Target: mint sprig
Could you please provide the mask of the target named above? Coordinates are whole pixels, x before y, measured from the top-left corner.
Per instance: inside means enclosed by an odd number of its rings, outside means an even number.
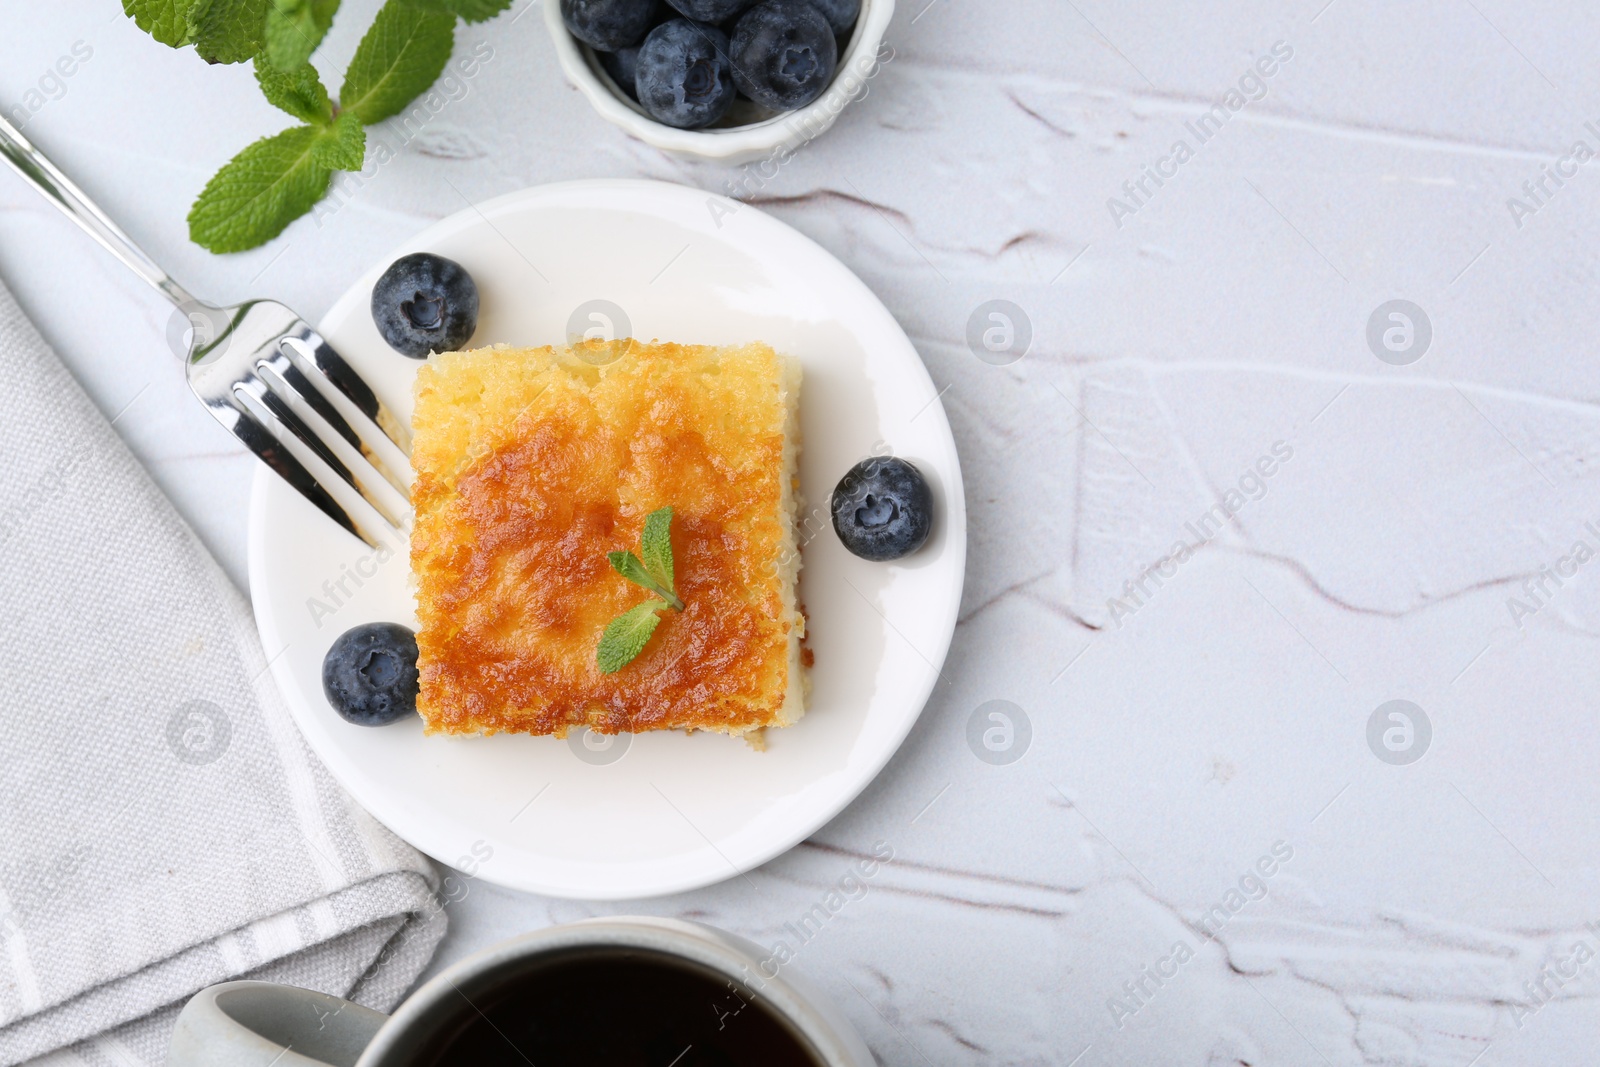
[[[434,84],[451,58],[456,18],[477,23],[506,11],[513,0],[387,0],[360,41],[336,103],[308,61],[332,25],[341,0],[122,0],[125,13],[158,42],[176,48],[192,46],[209,63],[253,62],[259,86],[267,101],[304,123],[251,144],[223,166],[200,193],[189,213],[190,238],[214,253],[245,251],[271,240],[326,195],[335,171],[360,171],[365,157],[365,127],[397,115]]]
[[[614,551],[607,554],[611,566],[626,579],[649,590],[654,596],[614,618],[604,630],[597,647],[596,657],[598,669],[605,674],[615,673],[638,656],[648,642],[660,621],[659,611],[666,608],[682,611],[686,605],[675,593],[670,528],[673,510],[670,506],[661,508],[647,516],[641,536],[640,557],[629,551]]]

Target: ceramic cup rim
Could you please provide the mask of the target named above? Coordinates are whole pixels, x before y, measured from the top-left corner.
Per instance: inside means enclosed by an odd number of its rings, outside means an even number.
[[[851,1067],[862,1062],[853,1034],[844,1033],[819,993],[787,969],[775,968],[769,977],[763,964],[772,958],[753,942],[700,923],[647,915],[588,919],[523,934],[480,951],[452,965],[410,994],[363,1052],[357,1067],[377,1067],[414,1046],[416,1035],[432,1025],[446,1000],[461,995],[459,988],[506,965],[583,949],[630,948],[663,953],[724,975],[761,997],[765,1005],[804,1038],[817,1062],[832,1067]]]

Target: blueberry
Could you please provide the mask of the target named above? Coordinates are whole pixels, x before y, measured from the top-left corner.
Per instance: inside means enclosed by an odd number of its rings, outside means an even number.
[[[861,0],[809,0],[809,2],[823,14],[835,34],[842,36],[851,28],[859,15]]]
[[[686,17],[696,21],[707,23],[719,23],[731,18],[750,6],[755,0],[666,0],[673,8]]]
[[[371,623],[354,627],[337,638],[325,656],[322,671],[324,692],[331,705],[346,722],[364,726],[383,726],[415,713],[418,690],[418,647],[412,630],[394,623]]]
[[[657,0],[561,0],[560,7],[565,25],[574,37],[600,51],[612,51],[638,44],[650,29],[657,9]]]
[[[875,561],[886,561],[906,556],[922,546],[930,534],[933,506],[930,488],[918,469],[907,461],[892,457],[874,457],[856,464],[839,483],[831,497],[832,524],[845,547],[856,556]]]
[[[431,351],[450,351],[458,349],[471,339],[476,327],[479,304],[478,290],[470,274],[456,262],[430,253],[414,253],[397,259],[382,275],[373,290],[371,304],[372,317],[385,341],[398,352],[413,358],[426,358]]]
[[[678,17],[664,23],[650,31],[639,51],[635,84],[639,103],[658,121],[674,127],[690,129],[710,125],[725,114],[736,96],[728,56],[728,38],[720,29]]]
[[[615,84],[632,99],[637,100],[636,75],[639,46],[631,46],[612,52],[599,52],[598,57],[603,68]]]
[[[741,15],[733,32],[731,53],[734,79],[738,89],[757,103],[773,110],[784,111],[804,107],[821,95],[833,77],[837,61],[837,47],[832,28],[822,13],[806,0],[764,0]]]

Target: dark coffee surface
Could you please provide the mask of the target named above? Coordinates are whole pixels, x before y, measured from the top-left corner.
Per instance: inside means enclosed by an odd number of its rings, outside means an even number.
[[[818,1067],[818,1062],[798,1037],[752,993],[712,974],[655,953],[610,950],[551,963],[530,973],[509,979],[501,989],[471,995],[472,1004],[431,1062],[435,1067],[661,1067]]]

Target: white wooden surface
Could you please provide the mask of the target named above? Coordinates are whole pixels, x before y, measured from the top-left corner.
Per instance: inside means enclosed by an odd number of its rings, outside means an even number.
[[[1600,868],[1597,863],[1600,564],[1576,566],[1575,541],[1600,551],[1600,362],[1596,361],[1600,165],[1559,164],[1579,141],[1600,152],[1599,14],[1584,4],[1465,0],[1117,4],[1104,0],[902,0],[889,38],[895,55],[837,127],[768,179],[669,160],[600,122],[560,76],[538,15],[462,29],[458,48],[489,41],[494,57],[394,160],[327,212],[258,252],[218,259],[187,243],[183,215],[208,175],[248,140],[285,126],[242,68],[213,68],[142,38],[110,0],[8,5],[0,49],[0,106],[28,108],[26,131],[189,287],[219,301],[270,294],[316,318],[361,269],[430,220],[525,185],[580,176],[649,176],[721,190],[729,180],[856,269],[907,327],[940,387],[964,457],[972,540],[963,617],[939,688],[907,745],[867,794],[811,841],[757,872],[699,892],[618,907],[531,898],[468,880],[439,964],[521,930],[598,913],[640,911],[698,918],[796,951],[796,964],[830,988],[886,1064],[1534,1064],[1591,1062],[1600,1014]],[[0,174],[0,275],[240,583],[250,461],[191,400],[164,339],[169,310],[20,183]],[[965,342],[969,314],[992,298],[1019,304],[1032,326],[1031,350],[1007,367],[978,360]],[[1392,298],[1414,301],[1432,324],[1429,350],[1410,366],[1380,362],[1365,340],[1369,316]],[[1414,701],[1432,726],[1426,755],[1407,766],[1381,761],[1368,743],[1368,718],[1390,699]],[[982,762],[965,740],[975,708],[997,698],[1023,708],[1033,733],[1021,760]],[[801,943],[793,928],[877,841],[895,856]],[[1190,128],[1276,44],[1284,58],[1203,141]],[[319,63],[334,82],[377,0],[348,0]],[[1220,499],[1235,513],[1220,534],[1178,561],[1161,562]],[[47,74],[79,42],[93,53],[58,83]],[[1293,454],[1264,479],[1250,473],[1278,442]]]

